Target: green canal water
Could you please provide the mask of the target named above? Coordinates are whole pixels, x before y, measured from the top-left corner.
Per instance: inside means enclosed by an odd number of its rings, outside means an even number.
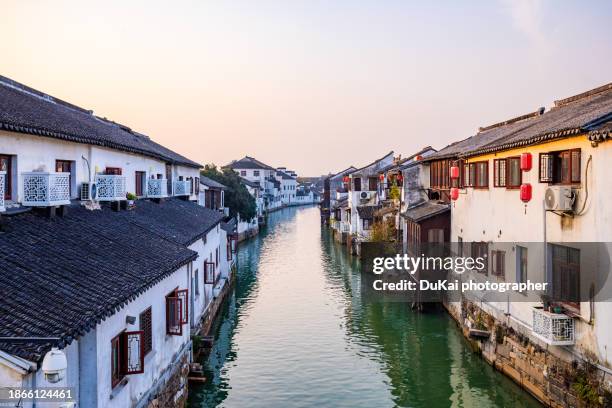
[[[267,227],[259,237],[240,245],[237,256],[237,282],[223,310],[215,330],[215,342],[209,357],[203,362],[208,383],[190,385],[189,407],[444,407],[539,407],[538,403],[507,378],[497,372],[471,351],[452,319],[442,312],[425,314],[412,311],[408,305],[399,303],[365,303],[360,296],[360,277],[358,260],[346,254],[345,248],[335,243],[327,231],[321,227],[318,207],[286,209],[272,214]]]

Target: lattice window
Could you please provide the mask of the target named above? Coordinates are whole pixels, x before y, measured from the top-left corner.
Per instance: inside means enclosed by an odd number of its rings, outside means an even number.
[[[142,312],[139,317],[140,330],[143,332],[143,350],[145,355],[152,351],[152,310],[149,306],[149,308]]]

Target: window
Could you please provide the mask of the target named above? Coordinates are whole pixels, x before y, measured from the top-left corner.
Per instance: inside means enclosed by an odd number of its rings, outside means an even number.
[[[569,150],[545,153],[540,153],[539,158],[539,181],[543,183],[566,184],[571,184],[580,183],[581,179],[581,149]]]
[[[139,314],[139,325],[140,329],[143,333],[143,352],[146,356],[152,349],[152,311],[151,307]]]
[[[105,170],[105,174],[108,175],[121,175],[122,173],[122,169],[117,167],[106,167]]]
[[[240,173],[241,176],[246,176],[247,174],[248,173],[244,170],[241,170]]]
[[[260,176],[260,171],[258,170],[254,170],[253,175],[257,177]]]
[[[507,176],[507,188],[519,188],[521,184],[522,180],[522,174],[520,166],[520,157],[511,157],[507,159],[508,163]]]
[[[175,335],[182,336],[182,325],[187,323],[188,315],[187,290],[180,290],[176,289],[166,296],[166,331],[168,335]]]
[[[188,177],[188,180],[190,184],[190,195],[193,195],[195,190],[194,178],[192,177]]]
[[[473,185],[473,178],[470,171],[472,167],[468,165],[470,164],[464,164],[463,169],[463,186],[466,187],[472,187]]]
[[[139,196],[144,196],[144,194],[145,188],[144,188],[146,177],[146,173],[143,171],[136,171],[135,174],[135,195],[141,197]]]
[[[361,178],[359,177],[357,177],[353,179],[354,187],[354,191],[361,191]]]
[[[204,283],[207,284],[214,284],[215,282],[215,264],[212,262],[204,262]]]
[[[364,230],[368,230],[371,229],[372,223],[372,219],[363,219],[362,221],[362,225]]]
[[[468,185],[475,188],[488,188],[488,161],[481,161],[477,162],[469,163],[469,181]]]
[[[200,293],[199,288],[199,270],[197,269],[195,269],[194,274],[194,283],[193,288],[195,295],[195,296],[199,296]]]
[[[497,250],[492,250],[491,253],[491,274],[498,277],[505,278],[505,251]]]
[[[6,172],[5,177],[4,192],[4,200],[11,200],[12,186],[12,157],[9,155],[0,155],[0,171]]]
[[[516,248],[516,283],[527,283],[527,268],[528,250],[526,247],[518,246]]]
[[[475,258],[484,258],[484,267],[481,269],[477,269],[478,272],[486,275],[488,272],[488,244],[485,242],[472,242],[471,256]]]
[[[506,159],[494,159],[494,187],[506,187]]]
[[[67,160],[56,160],[56,164],[55,169],[56,172],[60,172],[69,173],[69,193],[72,198],[72,183],[73,179],[72,168],[72,162]]]
[[[427,230],[428,239],[428,243],[443,243],[444,241],[444,229],[436,228],[431,228]]]
[[[226,244],[226,253],[227,261],[231,261],[232,259],[232,249],[231,240],[232,239],[228,238]]]
[[[552,296],[553,300],[561,302],[573,307],[579,310],[580,276],[580,250],[574,248],[558,245],[551,244],[552,266]]]
[[[199,194],[200,190],[200,179],[199,177],[195,177],[195,194]]]
[[[368,183],[369,191],[376,191],[378,188],[378,181],[376,177],[369,177],[368,179]]]
[[[462,237],[458,237],[457,244],[457,256],[461,257],[465,256],[463,254],[463,241]]]
[[[218,246],[215,250],[215,267],[218,267],[220,255],[219,257],[220,248]]]
[[[111,383],[112,387],[117,386],[126,375],[144,373],[143,331],[138,331],[126,332],[125,330],[111,340]]]

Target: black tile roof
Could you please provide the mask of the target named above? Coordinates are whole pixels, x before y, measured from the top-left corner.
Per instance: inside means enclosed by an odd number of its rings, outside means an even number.
[[[424,220],[450,211],[450,205],[433,201],[425,201],[425,202],[409,208],[403,213],[400,215],[415,222],[419,222]]]
[[[135,222],[126,222],[126,217],[107,209],[92,211],[79,207],[71,207],[68,215],[49,219],[29,213],[4,218],[5,225],[0,239],[0,337],[60,337],[59,347],[63,347],[84,334],[137,296],[197,257],[197,253],[168,239],[163,239]],[[12,344],[0,342],[0,349],[31,361],[39,362],[52,344]]]
[[[22,133],[66,140],[79,143],[92,144],[145,155],[168,162],[199,168],[201,165],[153,141],[147,136],[132,130],[128,127],[94,115],[93,112],[61,100],[31,88],[5,77],[0,76],[0,129]]]
[[[224,185],[212,179],[205,176],[200,175],[200,183],[208,187],[213,188],[222,189],[226,189],[228,188]]]
[[[541,143],[550,140],[572,136],[584,133],[603,123],[612,119],[612,83],[605,85],[559,101],[555,101],[555,106],[548,111],[544,112],[543,108],[535,112],[482,128],[476,135],[450,145],[428,157],[425,161],[448,158],[467,157]]]
[[[257,182],[251,181],[247,179],[243,178],[241,179],[242,183],[253,188],[261,188],[260,184]]]
[[[295,180],[295,178],[291,176],[287,173],[281,170],[277,170],[276,173],[276,175],[281,177],[284,180]]]
[[[235,160],[223,167],[229,167],[233,169],[255,169],[272,170],[276,170],[276,169],[254,158],[249,156],[245,156],[245,157],[239,160]]]
[[[178,244],[187,246],[201,238],[224,219],[224,214],[218,211],[203,207],[194,202],[184,200],[177,198],[170,198],[158,203],[150,200],[137,200],[135,209],[131,211],[122,211],[115,214],[126,222],[132,223],[152,233]]]

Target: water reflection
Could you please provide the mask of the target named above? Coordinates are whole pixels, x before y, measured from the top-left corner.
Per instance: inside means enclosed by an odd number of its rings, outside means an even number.
[[[203,385],[193,385],[190,394],[190,407],[226,406],[231,407],[312,407],[327,406],[368,407],[507,406],[530,407],[539,405],[509,380],[498,373],[472,353],[452,320],[445,313],[421,314],[413,312],[406,303],[363,303],[360,294],[359,260],[346,255],[345,248],[335,243],[327,232],[320,227],[318,208],[312,208],[286,209],[271,215],[268,228],[257,238],[241,246],[238,253],[238,282],[223,311],[221,322],[216,329],[216,341],[210,356],[204,363],[209,381]]]

